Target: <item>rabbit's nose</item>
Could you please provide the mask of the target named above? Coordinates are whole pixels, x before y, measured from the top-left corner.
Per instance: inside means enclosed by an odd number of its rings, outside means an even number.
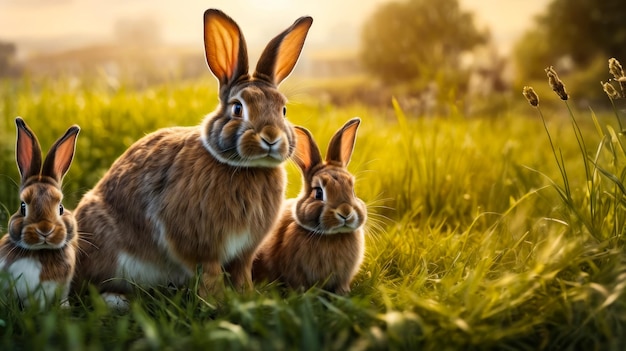
[[[353,209],[344,209],[336,212],[337,216],[340,218],[337,218],[344,221],[344,223],[345,223],[349,222],[354,216],[354,211],[351,210]]]
[[[275,145],[279,143],[281,139],[282,138],[278,137],[271,139],[267,137],[261,137],[262,142],[270,149]]]
[[[54,227],[52,226],[48,228],[37,228],[35,229],[38,234],[43,237],[47,237],[53,233],[54,229]]]
[[[270,149],[280,143],[282,139],[282,133],[278,129],[271,126],[265,126],[259,134],[262,144],[269,149]]]

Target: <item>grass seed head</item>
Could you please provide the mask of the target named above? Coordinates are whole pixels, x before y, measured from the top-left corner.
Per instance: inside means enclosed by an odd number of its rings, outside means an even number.
[[[563,82],[559,78],[555,70],[551,66],[545,69],[548,77],[549,84],[555,93],[563,100],[568,100],[568,95],[565,89]]]
[[[522,93],[523,95],[533,107],[534,107],[538,106],[539,100],[538,96],[532,87],[528,86],[524,86],[523,89]]]
[[[624,73],[623,69],[620,63],[617,59],[613,58],[610,58],[608,62],[609,62],[609,71],[614,77],[617,81],[620,78],[625,76]]]
[[[601,82],[603,89],[607,95],[611,100],[615,100],[619,98],[620,96],[619,92],[617,91],[611,83],[607,82],[606,83],[602,82]]]
[[[622,66],[618,60],[614,58],[610,58],[608,62],[609,64],[609,72],[613,75],[615,80],[619,82],[621,92],[621,96],[626,96],[626,76]]]

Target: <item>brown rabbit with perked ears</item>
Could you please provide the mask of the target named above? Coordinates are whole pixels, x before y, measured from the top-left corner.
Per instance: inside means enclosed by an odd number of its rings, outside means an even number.
[[[78,126],[71,126],[65,134],[54,143],[42,164],[42,154],[40,145],[35,135],[19,116],[15,121],[17,128],[16,159],[21,178],[20,193],[20,209],[10,217],[8,233],[0,239],[0,271],[9,274],[10,282],[0,282],[0,288],[10,286],[14,288],[21,303],[28,306],[33,301],[41,307],[54,303],[66,302],[71,280],[74,274],[78,241],[76,220],[70,211],[64,209],[63,205],[62,180],[70,166],[74,155],[77,136],[80,130]]]
[[[276,87],[293,71],[312,21],[311,17],[303,17],[268,43],[261,56],[254,72],[248,72],[248,56],[245,40],[237,24],[220,10],[210,9],[204,13],[204,33],[206,58],[209,68],[219,81],[219,105],[214,112],[206,116],[200,126],[161,129],[140,139],[119,157],[95,187],[83,197],[75,211],[81,233],[85,233],[81,246],[76,283],[89,282],[96,285],[110,305],[125,307],[127,302],[123,295],[132,291],[133,284],[145,287],[173,284],[180,285],[187,283],[199,266],[201,273],[200,294],[204,296],[220,295],[223,288],[221,278],[224,269],[235,288],[242,289],[251,286],[251,266],[255,250],[274,224],[283,200],[286,181],[284,162],[290,158],[295,148],[295,131],[286,118],[286,98]]]
[[[282,215],[272,232],[261,245],[253,266],[253,277],[255,281],[272,281],[277,280],[293,288],[306,289],[317,286],[336,293],[345,294],[350,291],[350,283],[358,271],[364,257],[364,232],[363,227],[367,219],[367,209],[365,203],[357,197],[354,191],[354,178],[347,169],[355,144],[357,130],[360,123],[360,118],[353,118],[335,133],[329,144],[326,161],[323,161],[319,148],[308,130],[296,126],[297,138],[297,149],[294,159],[303,174],[303,188],[298,198],[290,199],[285,202]]]

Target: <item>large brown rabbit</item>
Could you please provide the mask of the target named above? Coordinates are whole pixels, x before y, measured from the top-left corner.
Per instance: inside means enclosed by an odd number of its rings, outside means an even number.
[[[345,294],[350,291],[350,284],[362,263],[364,252],[364,237],[363,226],[367,219],[367,209],[365,203],[357,197],[354,191],[354,178],[347,169],[354,147],[360,119],[354,118],[349,121],[334,135],[329,144],[326,161],[322,160],[320,150],[308,130],[297,126],[297,148],[295,160],[303,175],[303,188],[298,198],[285,201],[283,212],[276,226],[259,248],[253,267],[253,277],[255,281],[280,281],[295,289],[317,286],[336,293]]]
[[[0,239],[0,270],[11,278],[10,282],[0,282],[0,287],[13,286],[23,306],[33,302],[42,307],[55,303],[63,302],[67,297],[74,271],[78,241],[76,221],[71,212],[63,208],[62,180],[70,166],[74,155],[77,136],[80,130],[78,126],[71,126],[65,134],[54,143],[42,164],[42,154],[40,145],[35,135],[19,116],[16,120],[17,132],[16,155],[18,168],[21,176],[20,195],[21,202],[20,209],[9,219],[9,232]]]
[[[111,305],[128,303],[123,295],[130,292],[134,284],[141,286],[175,285],[186,284],[199,267],[202,271],[200,292],[203,296],[219,295],[223,289],[222,274],[224,269],[237,290],[251,286],[251,268],[254,252],[275,222],[283,199],[286,180],[283,164],[295,150],[295,132],[286,118],[286,97],[277,90],[278,84],[289,75],[296,64],[312,21],[311,17],[303,17],[268,43],[254,71],[248,74],[248,55],[245,41],[238,25],[220,10],[211,9],[204,12],[204,32],[206,59],[210,69],[219,81],[219,107],[205,118],[200,126],[171,128],[159,130],[139,140],[120,156],[95,187],[83,197],[75,211],[81,233],[85,234],[81,247],[76,283],[90,282],[96,285]]]

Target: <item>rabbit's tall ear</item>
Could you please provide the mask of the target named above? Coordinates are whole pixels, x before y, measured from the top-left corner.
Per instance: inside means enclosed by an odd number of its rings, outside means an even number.
[[[209,67],[212,72],[220,82],[220,86],[225,86],[237,80],[240,76],[248,73],[248,55],[245,40],[239,27],[234,20],[219,10],[213,9],[205,10],[204,17],[204,39],[206,60]]]
[[[350,161],[351,156],[355,145],[357,131],[360,123],[360,118],[357,117],[350,120],[339,130],[335,134],[332,138],[329,144],[326,160],[328,162],[336,162],[340,163],[342,167],[346,167]]]
[[[261,55],[254,74],[256,78],[267,80],[276,85],[278,85],[291,73],[297,62],[304,44],[305,39],[313,20],[312,17],[302,17],[295,21],[293,25],[270,41]]]
[[[320,151],[317,145],[309,131],[303,127],[295,126],[296,138],[296,149],[294,155],[294,160],[303,173],[305,174],[314,166],[322,162],[322,160]]]
[[[74,125],[67,130],[65,134],[54,143],[45,159],[43,167],[42,174],[53,178],[60,182],[68,170],[70,166],[74,156],[77,137],[80,130],[78,126]]]
[[[26,124],[22,118],[18,117],[15,120],[17,131],[16,154],[16,160],[21,177],[22,183],[28,178],[35,175],[39,175],[41,168],[42,158],[40,145],[35,135]]]

